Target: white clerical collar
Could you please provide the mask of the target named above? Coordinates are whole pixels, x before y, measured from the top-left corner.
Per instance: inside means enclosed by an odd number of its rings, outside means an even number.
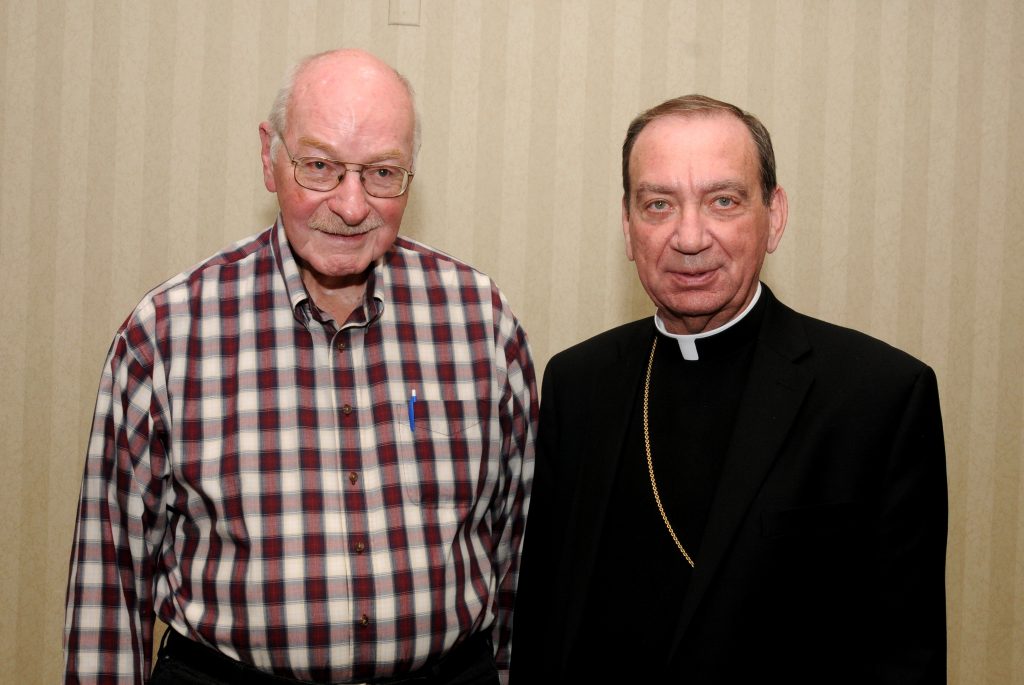
[[[659,314],[655,314],[655,325],[662,334],[677,340],[682,355],[685,360],[694,361],[699,359],[696,340],[713,336],[726,330],[738,323],[752,310],[759,299],[762,290],[761,283],[758,282],[757,289],[751,301],[739,315],[725,324],[713,330],[691,335],[670,333],[666,328]]]

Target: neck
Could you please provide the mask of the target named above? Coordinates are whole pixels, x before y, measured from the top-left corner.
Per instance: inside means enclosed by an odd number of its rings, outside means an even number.
[[[353,311],[361,307],[365,296],[367,280],[367,273],[363,273],[351,278],[347,277],[334,278],[319,274],[309,269],[304,265],[300,265],[302,279],[307,291],[317,307],[331,315],[338,324],[344,324]]]
[[[695,332],[680,332],[677,327],[673,327],[665,319],[665,314],[660,307],[655,317],[655,323],[658,330],[663,334],[676,339],[684,359],[692,361],[699,359],[698,349],[695,340],[713,336],[730,328],[746,317],[760,299],[762,289],[759,281],[757,287],[750,301],[743,307],[738,315],[731,318],[721,325],[712,327],[704,327]]]

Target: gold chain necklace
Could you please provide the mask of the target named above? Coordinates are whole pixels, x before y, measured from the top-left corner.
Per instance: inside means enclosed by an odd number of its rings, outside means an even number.
[[[647,367],[644,390],[643,403],[643,429],[647,466],[654,498],[661,517],[664,522],[673,541],[691,567],[695,568],[694,562],[681,543],[674,530],[667,516],[662,504],[655,478],[652,459],[649,434],[649,414],[648,410],[650,383],[655,352],[658,340],[656,335],[652,346]]]

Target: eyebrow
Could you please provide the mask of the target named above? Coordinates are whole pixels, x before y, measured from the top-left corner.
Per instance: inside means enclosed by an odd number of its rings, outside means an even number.
[[[646,182],[642,182],[637,184],[635,191],[635,195],[638,196],[642,193],[665,194],[672,194],[676,191],[676,187],[650,183]]]
[[[750,190],[747,184],[741,181],[728,179],[726,180],[710,183],[701,187],[703,194],[709,194],[723,191],[727,191],[735,193],[744,199],[750,197]]]
[[[702,195],[725,191],[733,192],[746,200],[750,195],[749,187],[743,181],[729,179],[703,184],[697,187]],[[644,182],[639,182],[635,190],[634,196],[639,197],[642,193],[661,194],[675,194],[679,189],[675,186]]]
[[[334,157],[334,153],[331,147],[327,144],[317,139],[303,136],[298,139],[298,145],[313,148],[322,153],[331,161],[348,161],[346,160],[339,160]],[[402,152],[396,148],[382,151],[372,156],[366,162],[351,162],[359,164],[375,164],[387,161],[399,162],[402,158]]]

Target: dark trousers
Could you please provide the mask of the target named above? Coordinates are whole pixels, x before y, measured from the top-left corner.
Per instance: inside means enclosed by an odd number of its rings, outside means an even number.
[[[215,650],[183,637],[168,627],[149,685],[312,685],[308,682],[270,674],[230,658]],[[477,633],[436,662],[406,675],[369,681],[377,685],[497,685],[499,681],[490,638]]]

